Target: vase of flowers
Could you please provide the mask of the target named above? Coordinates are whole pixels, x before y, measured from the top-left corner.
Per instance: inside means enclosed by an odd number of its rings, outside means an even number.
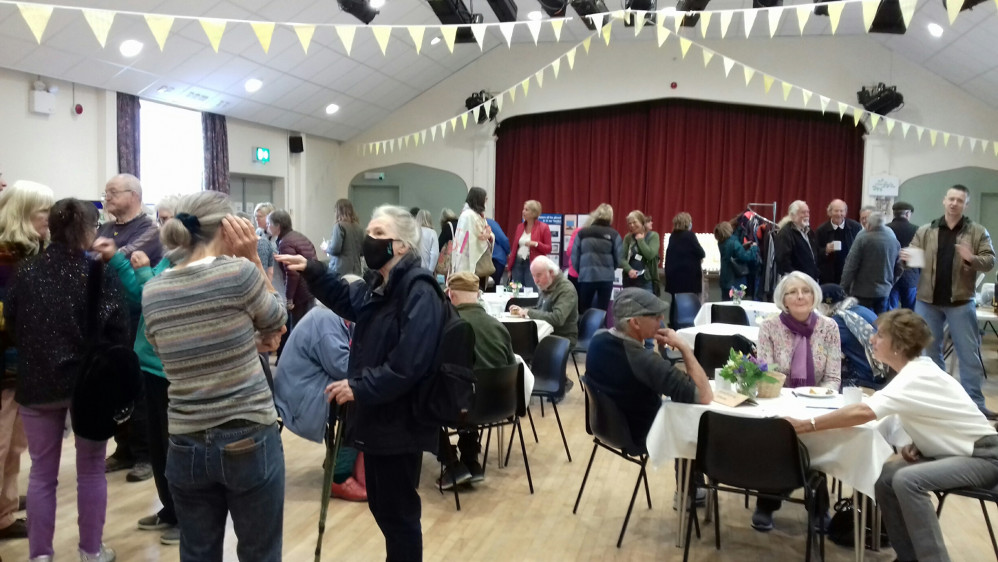
[[[768,364],[752,355],[746,355],[731,348],[729,355],[729,360],[720,371],[719,376],[734,385],[738,392],[751,398],[755,398],[758,394],[759,390],[758,386],[762,383],[778,383],[778,379],[769,375]]]
[[[510,282],[508,286],[509,291],[513,294],[513,298],[517,298],[522,288],[522,283]]]
[[[745,296],[747,288],[743,283],[737,287],[732,287],[729,291],[729,296],[732,300],[735,305],[741,305],[742,300]]]

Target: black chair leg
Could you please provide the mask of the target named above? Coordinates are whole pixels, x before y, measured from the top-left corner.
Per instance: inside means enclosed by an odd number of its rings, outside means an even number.
[[[993,528],[987,509],[986,504],[984,500],[979,500],[984,518],[986,523],[993,548],[997,559],[998,557],[998,542],[996,540]]]
[[[576,358],[576,353],[574,350],[571,354],[572,361],[576,371],[578,380],[581,380],[581,377]]]
[[[633,508],[637,493],[641,486],[643,478],[645,477],[645,470],[642,464],[632,495],[617,543],[617,548],[621,547],[622,542]]]
[[[697,520],[696,516],[695,501],[693,501],[691,506],[686,506],[688,519],[687,521],[685,538],[683,562],[687,562],[688,561],[691,538],[692,538],[692,529],[694,524]],[[695,494],[695,487],[691,483],[689,494]]]
[[[521,446],[521,450],[529,485],[530,493],[533,494],[534,490],[532,483],[532,479],[528,461],[521,427],[520,426],[518,418],[516,418],[514,422],[514,431],[518,433]]]
[[[579,505],[584,488],[586,484],[591,467],[593,463],[596,452],[598,448],[598,444],[594,444],[593,450],[582,481],[579,492],[577,496],[577,499],[573,508],[573,515],[577,512],[578,505]]]
[[[709,490],[709,493],[713,492],[714,501],[713,502],[714,517],[715,535],[715,546],[718,551],[721,547],[720,542],[719,507],[718,495],[716,490]]]
[[[551,403],[553,411],[554,411],[563,442],[568,459],[569,462],[572,462],[572,459],[567,441],[560,418],[556,403],[553,400]]]
[[[536,431],[529,406],[526,409],[527,414],[535,441],[535,443],[539,443],[538,437]]]
[[[540,403],[542,418],[545,416],[544,409],[543,397],[540,398]]]
[[[948,495],[946,493],[942,493],[936,492],[937,497],[939,502],[936,511],[937,518],[941,517],[941,512],[943,508],[944,502]]]
[[[487,465],[487,457],[488,459],[490,441],[491,439],[492,428],[491,425],[488,429],[486,437],[486,443],[484,448],[482,464],[483,470]],[[502,460],[500,456],[499,463],[501,469]],[[498,435],[497,438],[498,441]]]
[[[438,479],[438,489],[441,494],[443,494],[443,487],[442,489],[444,466],[442,462],[440,465],[440,476]],[[461,510],[459,496],[457,488],[459,487],[455,484],[452,488],[454,492],[456,508],[457,512]]]
[[[515,429],[511,432],[504,463],[505,466],[508,466],[512,448],[513,442],[515,438]]]
[[[652,505],[649,488],[647,476],[646,466],[648,458],[647,455],[641,455],[641,466],[648,507],[650,509],[652,509]]]

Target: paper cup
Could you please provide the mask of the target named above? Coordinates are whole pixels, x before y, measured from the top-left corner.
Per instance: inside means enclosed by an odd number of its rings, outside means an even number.
[[[852,387],[845,387],[841,390],[844,398],[844,402],[846,405],[855,404],[862,402],[863,394],[862,388],[854,386]]]
[[[905,249],[908,256],[906,263],[909,268],[921,268],[925,267],[925,259],[924,250],[918,248],[910,247]]]
[[[841,251],[842,249],[842,242],[840,241],[832,241],[832,246],[834,251]]]

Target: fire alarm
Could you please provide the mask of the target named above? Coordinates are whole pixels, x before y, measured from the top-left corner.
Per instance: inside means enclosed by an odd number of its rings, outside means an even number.
[[[673,81],[670,85],[671,89],[677,89],[678,85],[677,82]]]
[[[78,115],[82,115],[84,110],[82,104],[76,104],[74,108],[75,114]]]

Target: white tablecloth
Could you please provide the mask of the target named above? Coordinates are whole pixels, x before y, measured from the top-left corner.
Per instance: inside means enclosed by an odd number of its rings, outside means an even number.
[[[524,384],[525,402],[529,404],[531,397],[533,387],[535,382],[535,378],[530,369],[520,355],[515,354],[515,358],[518,363],[523,364],[524,372]]]
[[[744,300],[739,304],[746,312],[751,326],[758,327],[761,322],[772,315],[779,314],[780,310],[774,303],[766,301],[754,301]],[[733,306],[734,302],[729,301],[713,302],[705,303],[700,309],[694,320],[694,326],[699,326],[706,325],[711,323],[711,306]]]
[[[483,293],[481,298],[488,312],[494,316],[496,316],[505,312],[506,305],[513,296],[512,293],[506,292],[498,293]],[[519,298],[538,298],[539,294],[535,292],[528,294],[520,292]]]
[[[719,323],[717,324],[709,324],[680,329],[677,333],[692,349],[695,344],[696,335],[700,333],[715,335],[732,335],[739,334],[754,342],[758,342],[759,328],[754,326],[743,326]]]
[[[538,337],[538,342],[548,336],[553,334],[553,326],[548,322],[541,320],[526,319],[505,314],[502,314],[499,319],[502,323],[507,324],[505,323],[527,322],[531,321],[537,323]]]
[[[773,399],[758,399],[759,406],[726,407],[715,402],[708,405],[681,404],[666,400],[661,407],[649,432],[646,443],[653,466],[658,467],[675,458],[695,458],[699,421],[703,413],[708,410],[746,417],[790,417],[805,419],[829,413],[831,409],[842,405],[842,396],[826,399],[799,398],[791,395],[789,389],[784,389],[781,397]],[[808,449],[812,467],[840,480],[870,497],[874,497],[874,485],[879,477],[884,463],[894,452],[887,439],[897,442],[899,431],[893,416],[879,422],[875,421],[856,427],[801,434],[800,439]]]

